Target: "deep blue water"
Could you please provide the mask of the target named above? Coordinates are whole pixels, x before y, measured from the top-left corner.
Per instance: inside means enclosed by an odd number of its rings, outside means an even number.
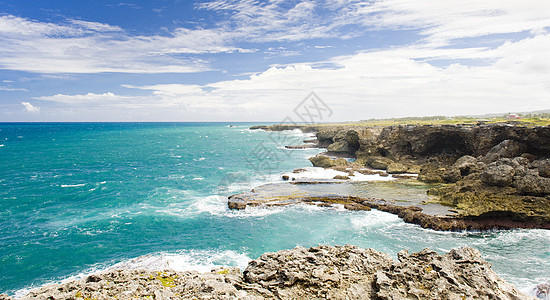
[[[422,229],[417,226],[405,223],[395,216],[378,211],[358,212],[298,205],[284,208],[248,208],[244,211],[228,211],[225,196],[249,189],[264,182],[278,181],[280,173],[311,165],[307,159],[319,150],[285,150],[283,145],[300,143],[306,136],[298,132],[273,133],[247,130],[251,124],[227,123],[20,123],[14,124],[0,124],[0,292],[14,293],[19,290],[114,266],[137,267],[209,270],[214,265],[245,266],[247,261],[267,251],[320,244],[354,244],[386,252],[393,256],[401,249],[417,251],[427,247],[443,252],[455,247],[468,245],[478,248],[501,276],[523,289],[548,280],[550,265],[550,230],[519,230],[484,233],[445,233]]]

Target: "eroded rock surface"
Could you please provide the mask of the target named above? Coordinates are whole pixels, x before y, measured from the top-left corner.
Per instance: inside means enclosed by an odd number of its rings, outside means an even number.
[[[398,254],[399,261],[395,261],[386,254],[372,249],[363,249],[356,246],[320,246],[307,249],[302,247],[265,254],[250,262],[242,274],[237,268],[221,268],[208,273],[164,271],[156,272],[141,270],[115,270],[100,274],[94,274],[80,280],[47,286],[28,294],[23,299],[128,299],[142,298],[165,299],[535,299],[521,293],[512,285],[507,283],[491,270],[490,264],[482,259],[478,251],[468,247],[456,249],[442,256],[428,249],[410,255],[404,250]]]
[[[427,125],[423,126],[407,125],[377,127],[343,126],[307,126],[307,130],[316,130],[320,146],[327,147],[334,152],[349,152],[359,146],[355,152],[356,162],[346,164],[348,168],[369,167],[373,169],[382,169],[392,174],[413,173],[418,174],[418,180],[431,184],[446,184],[449,185],[431,190],[430,194],[438,197],[441,204],[449,205],[458,211],[460,217],[483,221],[494,220],[526,223],[518,226],[526,228],[550,228],[550,126],[529,127],[506,124],[483,124],[479,125],[461,124],[457,125]],[[336,168],[340,162],[318,157],[311,160],[315,166]]]

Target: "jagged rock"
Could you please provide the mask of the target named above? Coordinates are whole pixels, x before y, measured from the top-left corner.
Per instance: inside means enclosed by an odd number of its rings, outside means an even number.
[[[550,160],[543,160],[538,162],[537,161],[536,165],[539,175],[543,177],[550,177]]]
[[[237,197],[232,197],[232,196],[228,198],[228,208],[231,209],[236,209],[238,210],[245,209],[247,205],[247,203],[243,200]]]
[[[514,181],[514,185],[520,193],[525,195],[542,196],[550,194],[550,178],[541,177],[532,173],[530,175],[529,173],[526,175],[518,178]]]
[[[100,285],[96,282],[87,282],[83,279],[63,284],[50,285],[31,292],[20,299],[141,299],[145,298],[160,299],[263,299],[252,292],[240,291],[236,288],[242,284],[242,276],[239,269],[233,268],[217,269],[209,273],[185,272],[177,272],[170,270],[159,272],[140,270],[115,270],[93,275],[107,283]]]
[[[297,247],[291,250],[284,250],[274,253],[266,253],[256,260],[251,261],[243,274],[246,282],[250,284],[255,284],[275,292],[281,299],[372,299],[375,294],[372,285],[376,271],[392,264],[393,260],[386,254],[370,249],[362,249],[355,246],[345,245],[347,246],[319,246],[308,249],[301,247]]]
[[[21,299],[130,299],[141,298],[169,299],[367,299],[531,299],[496,275],[488,262],[484,261],[478,251],[467,247],[456,249],[442,256],[428,249],[409,255],[406,250],[398,253],[399,261],[395,261],[387,254],[371,249],[363,249],[353,245],[337,246],[327,246],[321,245],[307,249],[302,247],[265,254],[249,262],[243,274],[236,268],[217,268],[208,273],[164,271],[130,270],[113,270],[93,275],[98,278],[92,282],[82,279],[61,284],[52,284],[33,291]],[[11,299],[0,295],[4,299]]]
[[[407,170],[407,173],[415,174],[419,174],[420,173],[422,168],[421,167],[420,165],[416,165],[412,164],[414,165],[410,165]]]
[[[443,179],[447,170],[446,168],[440,168],[434,169],[430,167],[423,167],[418,177],[418,180],[427,183],[442,183],[446,180]]]
[[[387,173],[392,174],[396,174],[405,173],[409,170],[408,166],[398,163],[394,163],[396,162],[389,164],[387,167]]]
[[[505,164],[499,165],[490,165],[480,174],[480,178],[483,183],[490,185],[499,186],[503,187],[511,185],[514,178],[515,172],[514,168],[512,166]]]
[[[312,163],[314,167],[321,167],[326,168],[345,165],[347,164],[347,162],[344,158],[332,159],[330,157],[323,155],[317,155],[315,156],[308,159],[312,162]]]
[[[318,146],[321,147],[327,147],[335,141],[333,139],[334,137],[338,131],[339,130],[319,130],[316,134],[316,135],[318,142]]]
[[[453,168],[448,169],[443,173],[442,178],[445,182],[454,183],[458,181],[462,178],[462,174],[461,171],[457,168],[451,167]]]
[[[349,204],[344,204],[344,208],[348,210],[357,211],[369,211],[372,209],[368,206],[357,203],[351,203]]]
[[[478,160],[474,157],[467,155],[465,155],[460,158],[454,163],[452,167],[458,169],[460,172],[461,176],[466,176],[478,169]]]
[[[519,165],[519,166],[523,166],[527,167],[528,166],[530,162],[529,159],[519,156],[521,157],[517,157],[513,158],[513,161]]]
[[[327,147],[327,151],[332,152],[343,152],[348,153],[350,149],[348,143],[345,141],[338,141],[333,143]]]
[[[508,124],[464,125],[391,126],[382,127],[350,126],[300,125],[284,126],[280,125],[268,126],[267,130],[282,130],[300,128],[305,132],[317,130],[317,136],[320,147],[327,147],[331,144],[340,141],[334,137],[345,135],[349,131],[357,132],[359,148],[356,152],[356,158],[371,156],[383,156],[398,160],[404,157],[411,157],[415,159],[423,159],[434,157],[454,162],[458,158],[465,155],[480,156],[488,155],[486,163],[495,161],[502,157],[513,157],[520,156],[533,160],[537,157],[547,158],[550,148],[550,126],[535,127],[519,126],[512,126]]]
[[[331,152],[344,153],[354,154],[359,147],[359,140],[358,133],[353,130],[342,130],[337,132],[333,138],[333,143],[327,147],[327,151]]]
[[[321,167],[325,168],[334,166],[333,160],[328,157],[323,155],[317,155],[308,159],[312,162],[312,163],[314,167]]]
[[[514,140],[507,139],[501,142],[497,145],[492,148],[482,159],[483,162],[488,163],[496,161],[501,158],[512,158],[520,155],[525,152],[527,148],[525,144]]]
[[[366,163],[369,166],[375,169],[377,169],[386,170],[388,166],[389,165],[393,163],[394,162],[390,159],[386,157],[378,156],[371,156],[367,158]]]
[[[490,264],[482,259],[479,251],[467,247],[455,249],[444,255],[439,255],[434,251],[427,249],[409,255],[405,252],[400,252],[399,261],[390,268],[377,271],[376,276],[376,285],[379,290],[375,295],[381,299],[523,299],[527,298],[512,286],[506,283],[490,269]],[[424,277],[429,280],[417,280]],[[467,277],[460,274],[468,274]]]

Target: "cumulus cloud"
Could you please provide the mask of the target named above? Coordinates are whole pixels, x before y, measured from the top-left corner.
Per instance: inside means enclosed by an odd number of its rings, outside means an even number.
[[[44,96],[34,99],[68,107],[75,111],[99,115],[124,109],[128,116],[139,116],[138,120],[162,121],[166,119],[191,121],[218,120],[266,120],[279,121],[292,114],[292,110],[310,91],[314,91],[334,110],[334,121],[369,118],[450,114],[456,115],[548,109],[550,90],[550,62],[550,36],[546,29],[550,27],[550,2],[537,0],[513,1],[509,0],[419,1],[384,0],[376,1],[337,0],[288,2],[280,1],[252,1],[216,0],[200,4],[196,8],[224,16],[220,23],[208,28],[178,28],[165,35],[133,36],[122,29],[105,24],[72,20],[63,25],[47,23],[7,16],[0,18],[0,42],[8,46],[0,48],[0,67],[46,73],[66,72],[77,73],[112,72],[158,73],[163,72],[197,72],[212,69],[207,60],[196,59],[202,54],[257,51],[237,46],[244,41],[248,46],[270,42],[297,42],[317,38],[346,38],[377,30],[415,30],[420,37],[410,44],[353,53],[319,61],[273,66],[243,79],[212,82],[205,84],[174,84],[122,85],[130,90],[128,96],[111,92]],[[269,44],[264,55],[283,55],[287,49]],[[35,35],[31,40],[10,34],[18,31],[23,35]],[[193,54],[195,58],[186,58],[186,54]]]
[[[32,113],[38,113],[40,112],[40,108],[36,106],[34,106],[29,102],[21,102],[21,103],[24,107],[27,112]]]
[[[338,68],[315,68],[316,63],[305,63],[274,67],[245,79],[221,81],[203,85],[163,84],[140,86],[125,85],[126,88],[150,91],[149,95],[134,97],[113,94],[57,95],[37,99],[66,103],[101,103],[104,110],[110,107],[133,108],[143,113],[150,112],[149,120],[164,120],[160,117],[180,112],[181,120],[261,120],[282,121],[286,116],[294,117],[293,110],[311,91],[315,91],[334,112],[334,117],[328,121],[360,120],[370,118],[433,115],[463,115],[544,109],[549,106],[550,78],[542,76],[550,71],[550,67],[544,58],[550,51],[550,35],[540,35],[512,43],[507,43],[495,49],[485,48],[434,50],[420,46],[399,47],[388,50],[368,51],[352,55],[337,57],[320,63],[333,65]],[[453,59],[480,58],[487,59],[490,63],[473,66],[467,66],[456,63],[443,66],[435,66],[426,61],[427,57],[431,59]]]
[[[169,36],[132,36],[123,32],[120,28],[105,24],[73,20],[66,24],[57,24],[42,22],[11,16],[0,16],[0,42],[3,46],[0,50],[0,68],[42,73],[95,73],[114,72],[137,73],[184,73],[205,71],[210,69],[209,62],[195,57],[181,57],[181,54],[192,54],[246,52],[255,51],[231,46],[227,44],[225,34],[212,29],[203,29],[191,30],[183,28],[177,29]]]

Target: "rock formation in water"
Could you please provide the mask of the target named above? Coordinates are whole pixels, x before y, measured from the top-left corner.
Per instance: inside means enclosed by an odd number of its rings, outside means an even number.
[[[484,222],[495,220],[512,224],[527,223],[519,227],[534,227],[547,228],[550,224],[550,126],[531,127],[505,124],[466,125],[406,125],[381,127],[377,126],[339,126],[313,125],[301,126],[306,131],[317,131],[318,147],[326,148],[329,155],[356,157],[355,163],[348,163],[341,159],[332,160],[321,154],[310,159],[314,166],[334,168],[340,170],[358,169],[366,167],[385,170],[390,174],[419,173],[418,180],[428,183],[445,185],[431,190],[430,194],[438,197],[440,203],[452,206],[459,212],[459,217]],[[265,130],[279,130],[300,128],[300,126],[280,125],[273,127],[266,127]]]
[[[237,268],[221,268],[208,273],[164,271],[156,272],[141,270],[115,270],[89,276],[83,279],[61,284],[49,285],[28,294],[22,299],[130,299],[141,298],[168,299],[534,299],[523,294],[492,271],[490,264],[482,259],[478,251],[468,247],[452,250],[442,256],[429,249],[410,254],[404,250],[398,253],[398,261],[394,261],[387,254],[373,250],[347,245],[343,246],[318,246],[307,249],[302,247],[264,254],[259,258],[250,262],[242,274]]]

